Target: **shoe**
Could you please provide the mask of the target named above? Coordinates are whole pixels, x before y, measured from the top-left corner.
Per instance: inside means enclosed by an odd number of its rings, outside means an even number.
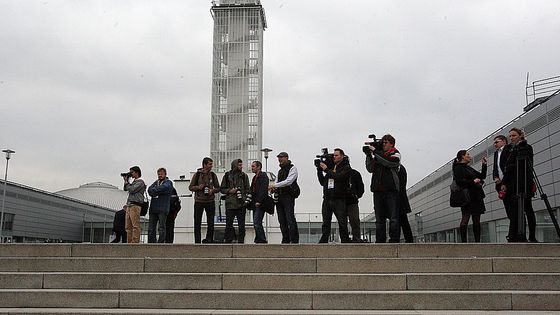
[[[539,241],[535,238],[529,238],[529,241],[527,242],[532,243],[539,243]]]
[[[213,241],[211,240],[204,239],[203,238],[202,243],[213,243]]]

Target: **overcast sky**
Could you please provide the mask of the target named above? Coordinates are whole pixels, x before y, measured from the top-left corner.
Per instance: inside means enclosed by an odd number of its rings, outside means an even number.
[[[268,169],[277,172],[276,152],[287,151],[299,171],[302,194],[297,203],[297,212],[320,212],[321,188],[317,182],[312,159],[324,147],[344,149],[369,186],[370,177],[365,168],[361,147],[369,133],[394,135],[409,173],[409,187],[452,158],[458,150],[469,147],[521,113],[525,103],[525,82],[528,71],[531,81],[560,74],[558,59],[560,52],[560,1],[360,1],[262,0],[268,24],[264,37],[264,110],[263,145],[274,150]],[[156,179],[155,169],[164,165],[172,179],[196,169],[203,157],[209,155],[213,20],[210,14],[211,1],[102,1],[36,1],[0,0],[0,147],[17,151],[10,161],[9,180],[48,191],[73,188],[85,183],[99,181],[121,186],[119,173],[139,164],[148,183]],[[362,212],[371,212],[371,193],[365,193]]]

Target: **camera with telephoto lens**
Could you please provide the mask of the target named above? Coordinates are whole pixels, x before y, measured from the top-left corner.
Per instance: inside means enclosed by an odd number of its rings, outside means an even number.
[[[367,137],[373,140],[371,141],[363,143],[365,144],[362,149],[365,154],[368,154],[372,152],[369,146],[372,146],[377,150],[383,151],[383,144],[381,139],[377,139],[375,135],[376,134],[371,134]]]
[[[129,172],[125,172],[120,174],[121,177],[127,177],[127,178],[132,176],[132,172],[130,170]]]
[[[322,163],[326,164],[328,169],[332,169],[334,166],[334,157],[333,153],[329,153],[327,148],[322,148],[321,150],[322,154],[320,155],[316,155],[317,160],[316,158],[314,161],[314,165],[318,168],[320,167],[320,163]]]

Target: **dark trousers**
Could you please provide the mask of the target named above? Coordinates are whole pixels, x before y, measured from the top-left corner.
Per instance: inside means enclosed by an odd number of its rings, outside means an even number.
[[[257,207],[253,211],[253,223],[255,232],[255,236],[254,243],[267,243],[267,241],[265,233],[263,226],[263,220],[265,213],[262,209]]]
[[[170,212],[167,217],[166,220],[166,230],[165,243],[173,243],[174,241],[174,231],[175,225],[176,213],[172,213]]]
[[[149,213],[149,218],[148,239],[148,243],[156,243],[156,229],[157,227],[159,237],[157,239],[157,243],[164,243],[166,235],[166,223],[167,213]]]
[[[507,216],[510,221],[508,237],[507,238],[509,242],[522,242],[527,241],[526,235],[519,231],[518,230],[519,215],[518,214],[518,203],[519,201],[516,195],[512,194],[507,196],[504,202],[506,208],[506,212]],[[527,218],[527,222],[529,230],[529,241],[536,241],[536,219],[532,205],[532,201],[530,197],[524,199],[524,211]]]
[[[386,220],[390,219],[389,230],[389,234],[390,238],[389,242],[394,243],[400,242],[400,212],[398,206],[398,191],[388,191],[386,192],[374,192],[374,206],[376,221],[376,243],[386,243]]]
[[[214,200],[210,202],[195,202],[194,207],[194,225],[195,243],[201,243],[201,230],[202,216],[204,211],[206,212],[207,224],[207,231],[205,240],[208,242],[213,242],[214,228],[215,204]]]
[[[126,231],[122,230],[124,231],[114,231],[115,235],[115,239],[110,243],[118,243],[122,241],[122,243],[127,243],[127,236]]]
[[[352,232],[352,240],[353,242],[357,242],[361,241],[360,223],[359,212],[359,207],[357,203],[353,204],[349,204],[346,206],[348,219],[349,221]]]
[[[407,213],[403,211],[400,215],[400,223],[404,237],[406,243],[413,243],[413,235],[410,224],[408,220],[408,218]]]
[[[237,239],[238,243],[244,243],[245,233],[246,235],[245,222],[246,209],[242,208],[240,209],[226,209],[226,225],[225,229],[224,242],[231,243],[233,239],[234,232],[234,228],[233,223],[235,218],[237,218],[238,226],[239,231]]]
[[[276,206],[280,227],[282,234],[282,243],[299,243],[299,233],[297,223],[295,216],[295,199],[288,195],[280,195],[278,199]]]
[[[337,219],[339,227],[339,231],[341,242],[345,243],[350,242],[348,230],[348,222],[347,217],[346,204],[345,199],[324,198],[322,206],[322,216],[323,220],[322,227],[322,235],[319,243],[328,243],[330,235],[331,226],[332,220],[332,214],[334,213]]]

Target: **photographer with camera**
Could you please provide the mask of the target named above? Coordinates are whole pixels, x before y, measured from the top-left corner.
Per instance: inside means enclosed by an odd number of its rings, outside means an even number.
[[[300,189],[297,183],[297,179],[298,175],[297,168],[293,165],[289,159],[288,153],[284,152],[280,152],[277,156],[280,168],[277,177],[277,182],[269,187],[269,190],[273,191],[278,196],[278,200],[276,204],[276,208],[282,236],[282,243],[299,243],[299,232],[297,222],[295,216],[295,199],[300,195]]]
[[[215,200],[215,194],[219,192],[219,182],[216,174],[212,171],[213,165],[213,160],[206,156],[202,161],[202,168],[199,168],[190,183],[189,190],[193,192],[195,201],[194,206],[194,225],[195,243],[201,243],[201,231],[202,215],[206,210],[207,226],[206,238],[202,241],[202,243],[213,243],[214,232]]]
[[[348,161],[345,157],[344,153],[342,149],[336,148],[331,156],[326,149],[323,149],[323,156],[318,164],[317,171],[317,175],[320,183],[323,187],[323,192],[322,215],[323,220],[322,227],[322,235],[319,243],[328,243],[330,232],[333,212],[338,220],[340,239],[342,243],[350,243],[348,228],[348,224],[346,206],[346,200],[349,188],[349,176],[350,166]]]
[[[166,236],[166,220],[169,212],[171,195],[173,188],[173,183],[168,179],[166,169],[162,167],[157,170],[157,175],[158,179],[148,188],[148,194],[150,195],[151,199],[149,210],[148,243],[164,243]],[[159,236],[156,240],[156,229],[157,227]]]
[[[250,192],[249,180],[247,175],[242,171],[243,167],[242,159],[234,159],[231,164],[231,170],[225,173],[220,187],[222,195],[225,195],[226,217],[226,222],[224,239],[224,243],[232,243],[234,231],[233,223],[235,218],[237,218],[239,232],[237,239],[237,243],[244,243],[245,234],[246,234],[245,226],[246,204],[247,197]]]
[[[372,175],[371,185],[370,187],[373,194],[375,215],[376,219],[376,243],[386,243],[386,220],[390,219],[389,232],[390,239],[389,242],[397,244],[400,240],[400,232],[399,189],[400,187],[398,175],[398,169],[400,165],[400,153],[395,147],[395,138],[389,134],[383,136],[381,140],[377,141],[374,135],[369,136],[375,140],[372,142],[367,142],[363,150],[366,155],[366,168]]]
[[[529,230],[529,242],[538,242],[536,238],[536,219],[532,205],[532,198],[535,194],[536,189],[533,174],[533,147],[527,143],[523,130],[516,128],[512,128],[509,132],[510,144],[508,144],[508,155],[506,159],[504,175],[501,182],[501,191],[505,193],[505,202],[507,215],[510,220],[509,231],[507,238],[508,242],[526,242],[525,228],[524,224],[523,211],[526,216]]]
[[[142,205],[144,202],[144,196],[146,189],[146,185],[141,178],[141,169],[137,166],[132,166],[127,173],[120,173],[124,181],[124,190],[128,192],[125,227],[127,235],[127,243],[139,243],[141,230],[140,225],[140,214]],[[133,182],[130,182],[130,178],[132,178]]]

